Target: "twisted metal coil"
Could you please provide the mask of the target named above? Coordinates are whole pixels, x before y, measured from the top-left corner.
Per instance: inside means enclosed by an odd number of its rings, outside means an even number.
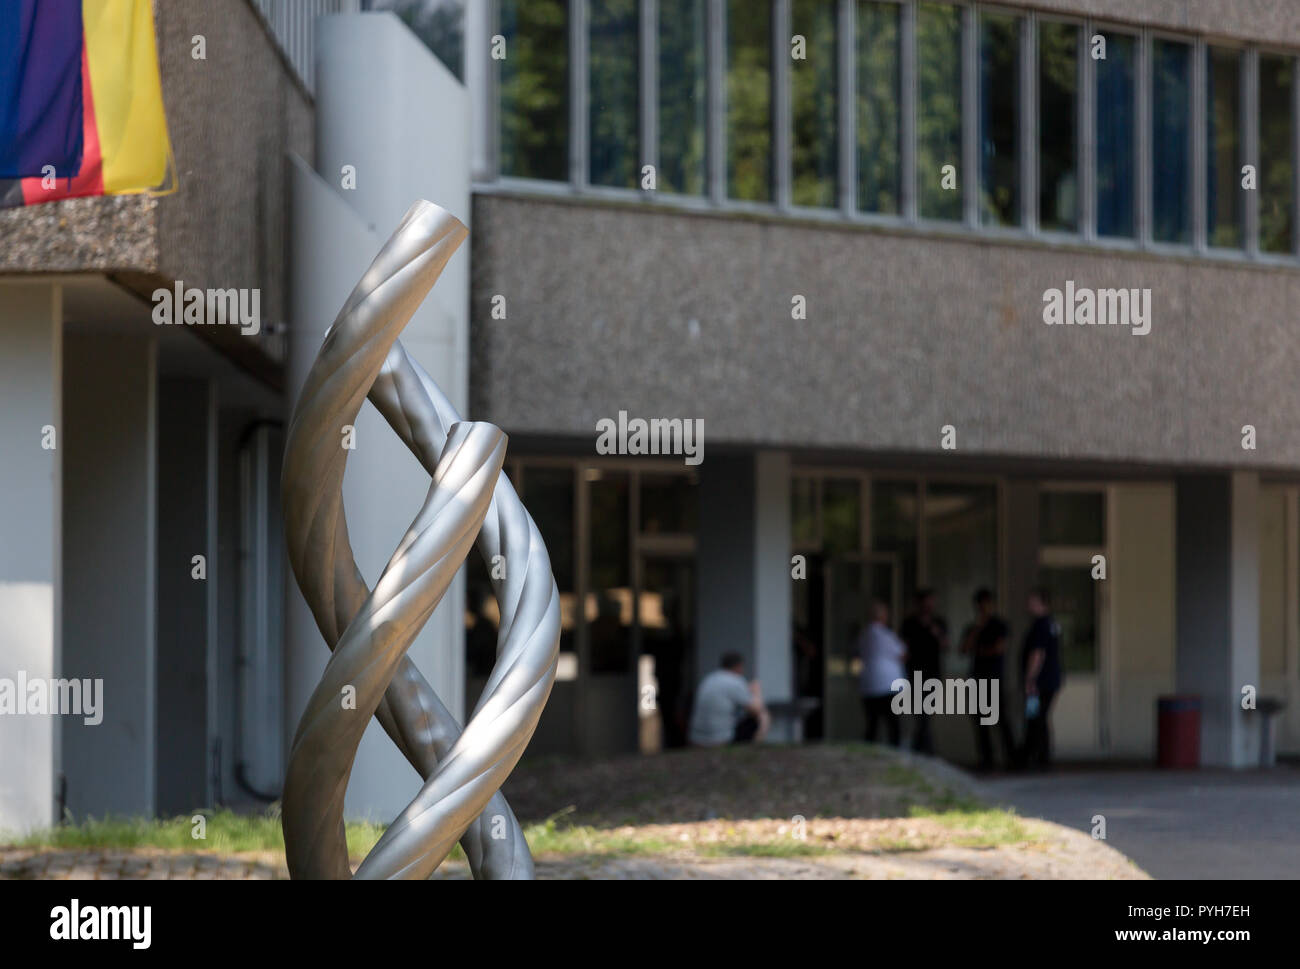
[[[507,438],[490,424],[462,422],[448,399],[397,339],[468,231],[443,209],[423,200],[413,205],[353,291],[328,332],[295,407],[285,447],[281,495],[288,555],[294,574],[332,656],[306,707],[292,745],[281,806],[287,861],[293,878],[352,878],[344,831],[344,796],[358,745],[372,714],[425,782],[417,796],[387,830],[355,873],[358,878],[428,878],[459,839],[476,879],[532,878],[534,865],[521,829],[499,789],[528,744],[555,679],[560,628],[559,598],[545,545],[502,469]],[[425,503],[371,591],[353,559],[342,500],[342,484],[348,451],[341,446],[341,428],[353,423],[367,396],[433,478]],[[496,665],[463,732],[405,652],[446,591],[475,537],[486,561],[505,561],[506,569],[490,571],[501,614]],[[355,688],[354,707],[341,702],[346,687]]]

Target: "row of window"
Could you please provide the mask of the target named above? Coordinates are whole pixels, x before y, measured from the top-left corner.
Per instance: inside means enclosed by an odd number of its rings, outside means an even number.
[[[506,39],[506,57],[498,61],[498,175],[633,190],[645,188],[645,166],[653,164],[656,193],[734,202],[1124,240],[1285,254],[1295,253],[1296,59],[1290,55],[973,5],[869,0],[498,0],[496,30]]]

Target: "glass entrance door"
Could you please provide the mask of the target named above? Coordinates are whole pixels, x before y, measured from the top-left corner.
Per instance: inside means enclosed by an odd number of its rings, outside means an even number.
[[[1064,682],[1051,715],[1054,751],[1067,755],[1094,754],[1104,750],[1100,627],[1101,603],[1098,595],[1100,583],[1092,579],[1090,563],[1043,565],[1040,569],[1040,580],[1052,596],[1051,610],[1061,630],[1060,645]]]
[[[642,753],[653,753],[662,749],[685,746],[690,711],[687,705],[692,686],[690,679],[694,666],[695,632],[695,566],[693,554],[642,552],[640,568],[640,652],[638,670],[638,718],[640,726],[639,746]]]
[[[898,561],[894,556],[883,554],[866,555],[852,554],[827,558],[825,566],[825,618],[823,627],[825,660],[824,717],[825,737],[830,740],[861,740],[865,732],[865,721],[858,686],[860,667],[857,649],[859,634],[868,623],[871,604],[877,597],[890,605],[892,622],[898,611],[900,594]]]

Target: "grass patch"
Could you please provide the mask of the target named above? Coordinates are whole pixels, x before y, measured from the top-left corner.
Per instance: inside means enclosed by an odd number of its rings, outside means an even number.
[[[664,838],[612,830],[604,830],[588,826],[559,826],[553,817],[543,822],[526,826],[524,833],[532,853],[537,856],[546,855],[648,856],[668,854],[680,846]]]
[[[910,813],[913,818],[929,820],[952,833],[945,843],[963,847],[992,847],[1033,842],[1038,840],[1026,827],[1021,819],[1013,812],[999,808],[967,807],[939,810],[914,807]]]
[[[194,815],[161,819],[108,817],[86,819],[77,823],[35,831],[9,842],[19,847],[73,849],[152,849],[181,852],[214,852],[224,854],[247,852],[284,852],[284,843],[279,811],[273,808],[264,813],[247,815],[224,809],[216,811],[196,811]],[[387,826],[368,822],[349,822],[346,827],[349,854],[355,858],[363,856],[378,840]],[[195,815],[202,815],[206,823],[205,838],[195,838]]]

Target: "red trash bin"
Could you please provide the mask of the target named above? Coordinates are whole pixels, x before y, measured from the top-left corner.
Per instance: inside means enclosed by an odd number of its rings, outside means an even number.
[[[1189,695],[1158,697],[1158,766],[1162,768],[1198,768],[1200,764],[1200,739],[1201,697]]]

